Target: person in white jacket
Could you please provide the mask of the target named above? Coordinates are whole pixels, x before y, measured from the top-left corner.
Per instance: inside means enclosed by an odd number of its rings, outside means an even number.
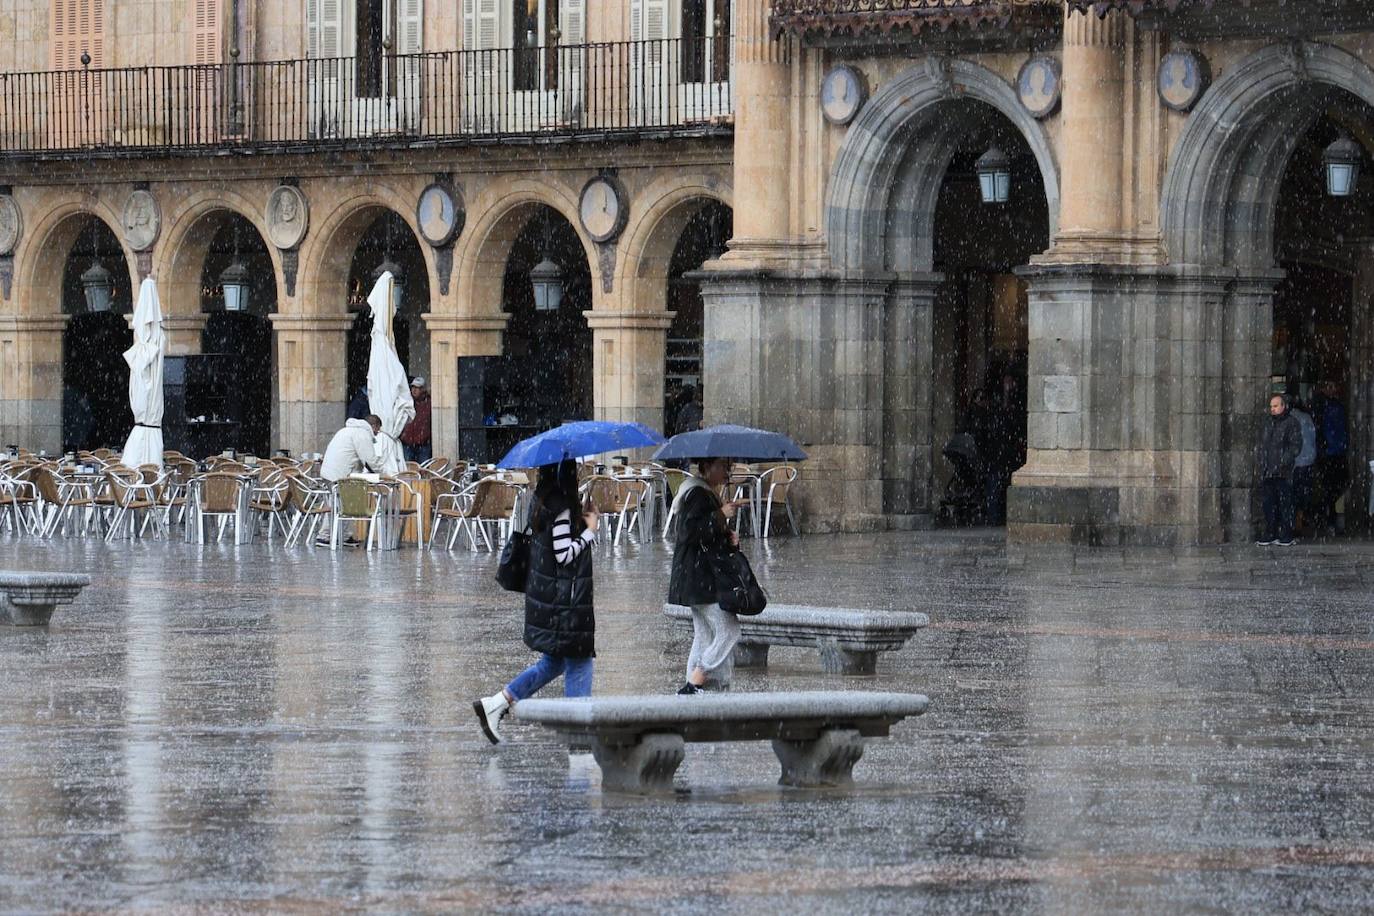
[[[349,419],[343,428],[334,435],[326,450],[321,469],[322,476],[327,480],[333,482],[346,478],[351,474],[370,470],[379,463],[375,450],[375,438],[381,428],[381,419],[375,415],[369,415],[364,419]]]

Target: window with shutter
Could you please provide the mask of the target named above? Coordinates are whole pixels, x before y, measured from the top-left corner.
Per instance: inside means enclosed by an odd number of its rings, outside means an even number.
[[[90,54],[90,69],[96,69],[104,66],[104,0],[51,0],[50,13],[50,68],[54,70],[80,69],[82,65],[80,59],[83,52]]]
[[[307,57],[314,59],[339,57],[341,53],[342,37],[342,0],[306,0],[307,36]]]
[[[417,54],[423,52],[423,0],[397,0],[398,7],[397,16],[397,54]]]
[[[192,44],[192,63],[199,65],[217,64],[222,62],[222,25],[220,0],[194,0],[193,11]]]

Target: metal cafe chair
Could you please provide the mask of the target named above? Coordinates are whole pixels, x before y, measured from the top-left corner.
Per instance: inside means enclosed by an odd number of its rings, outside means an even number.
[[[236,540],[241,540],[239,526],[245,524],[243,505],[249,484],[248,479],[233,473],[213,472],[195,478],[194,483],[195,512],[193,516],[197,529],[197,540],[203,542],[205,521],[207,517],[218,519],[217,542],[222,539],[229,522],[233,521]]]
[[[349,478],[335,483],[333,487],[333,515],[330,544],[331,550],[336,550],[340,545],[341,526],[345,523],[361,523],[366,525],[366,549],[372,550],[375,541],[383,496],[379,489],[365,480]]]
[[[332,489],[322,482],[318,482],[303,474],[286,475],[290,498],[290,504],[293,514],[285,542],[286,546],[291,546],[300,541],[303,532],[311,542],[315,538],[318,527],[333,511]]]
[[[769,536],[773,512],[775,507],[785,514],[794,534],[799,536],[800,532],[790,502],[790,490],[798,475],[797,468],[790,466],[776,466],[763,471],[758,477],[755,487],[756,497],[750,503],[740,505],[739,513],[759,513],[763,517],[751,520],[760,537],[765,538]]]

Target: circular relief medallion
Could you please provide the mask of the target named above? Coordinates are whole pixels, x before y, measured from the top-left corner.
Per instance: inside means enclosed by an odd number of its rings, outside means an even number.
[[[273,190],[269,196],[266,213],[267,231],[270,242],[281,250],[295,249],[305,237],[308,227],[308,203],[300,188],[288,185],[280,185]]]
[[[852,67],[841,65],[833,68],[825,76],[820,88],[820,100],[823,115],[830,123],[843,126],[849,124],[857,115],[867,98],[867,85],[863,75]]]
[[[1175,111],[1186,112],[1191,110],[1206,90],[1210,82],[1210,69],[1206,59],[1196,52],[1188,50],[1177,50],[1169,53],[1162,58],[1158,71],[1157,88],[1160,99],[1165,106]]]
[[[157,240],[160,230],[160,212],[155,199],[151,193],[145,190],[135,190],[130,196],[123,210],[122,221],[125,239],[132,250],[139,252],[149,250]]]
[[[442,247],[450,243],[461,232],[465,222],[465,211],[461,199],[456,190],[444,184],[436,182],[428,186],[420,195],[416,210],[417,224],[422,236],[431,246]]]
[[[19,206],[12,196],[0,196],[0,256],[5,256],[12,253],[20,240],[22,233],[22,216]]]
[[[1017,78],[1017,94],[1024,108],[1033,116],[1039,119],[1047,117],[1055,111],[1059,105],[1062,87],[1059,62],[1056,58],[1045,56],[1031,58],[1022,67]]]

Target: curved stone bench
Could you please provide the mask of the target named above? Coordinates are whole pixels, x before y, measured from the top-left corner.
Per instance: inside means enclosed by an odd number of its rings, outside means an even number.
[[[686,742],[770,740],[781,765],[780,784],[803,787],[851,784],[853,767],[863,754],[864,738],[887,737],[891,726],[905,718],[923,714],[929,702],[924,695],[856,692],[767,693],[596,697],[573,699],[526,699],[513,706],[512,717],[554,729],[574,742],[589,742],[603,776],[603,789],[638,793],[671,790],[673,777],[684,756]]]
[[[878,653],[898,650],[920,629],[928,626],[929,620],[925,614],[912,612],[904,614],[862,609],[830,608],[770,604],[760,615],[740,616],[741,638],[735,650],[734,660],[737,667],[767,667],[769,648],[774,645],[814,647],[820,650],[823,671],[829,673],[852,674],[874,674]],[[665,604],[664,613],[668,618],[691,627],[691,609],[684,606]]]
[[[82,574],[42,572],[0,572],[0,592],[4,592],[6,599],[3,605],[10,624],[17,626],[47,626],[57,605],[71,604],[84,588],[90,584],[90,576]]]

